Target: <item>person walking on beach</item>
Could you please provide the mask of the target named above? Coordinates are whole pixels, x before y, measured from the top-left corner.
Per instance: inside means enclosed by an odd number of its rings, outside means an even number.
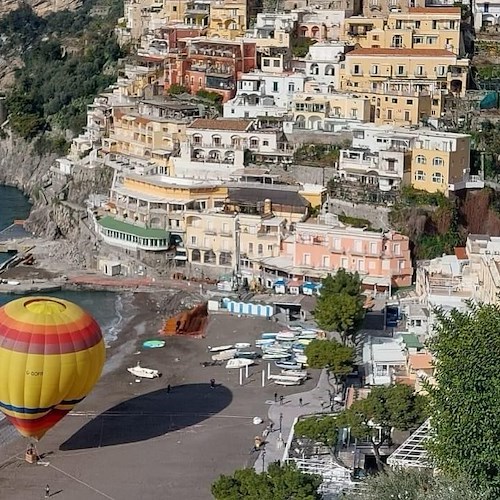
[[[274,395],[274,402],[276,403],[278,399],[278,393],[275,392]]]
[[[215,388],[215,380],[213,377],[210,381],[210,388],[213,389]]]
[[[303,406],[303,402],[302,398],[299,398],[299,406],[302,407]]]
[[[283,405],[284,396],[282,394],[280,397],[280,405]]]
[[[49,498],[50,496],[50,488],[48,484],[47,484],[45,488],[45,498]]]
[[[167,389],[167,393],[168,395],[171,391],[171,386],[172,385],[168,384]]]

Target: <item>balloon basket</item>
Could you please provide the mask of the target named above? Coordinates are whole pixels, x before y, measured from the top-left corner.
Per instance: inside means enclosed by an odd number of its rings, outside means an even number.
[[[39,458],[38,453],[35,446],[34,445],[30,445],[27,449],[25,455],[25,460],[26,462],[31,464],[35,464],[38,462]]]

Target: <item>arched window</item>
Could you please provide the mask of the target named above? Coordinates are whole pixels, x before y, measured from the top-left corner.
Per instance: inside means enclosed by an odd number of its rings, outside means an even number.
[[[320,30],[318,26],[313,26],[311,30],[311,37],[314,38],[318,38],[320,35]]]
[[[201,144],[202,142],[202,135],[200,134],[194,134],[192,138],[193,143],[196,144]]]
[[[221,146],[221,136],[217,135],[212,135],[212,146],[217,147]]]
[[[425,156],[421,155],[417,155],[415,160],[417,164],[427,164]]]
[[[258,149],[259,145],[259,139],[256,137],[251,137],[249,141],[249,148],[252,149]]]
[[[333,65],[327,65],[325,68],[325,75],[332,76],[336,75],[335,74],[335,69]]]
[[[308,28],[304,26],[303,25],[300,29],[300,33],[302,37],[307,37]]]
[[[318,75],[319,73],[319,67],[317,63],[312,63],[310,67],[310,74],[313,75]]]
[[[432,176],[432,182],[435,183],[442,184],[444,181],[443,175],[441,173],[437,172],[434,172]]]
[[[395,48],[401,48],[403,44],[403,40],[401,35],[394,35],[392,39],[392,47]]]
[[[194,249],[192,252],[191,257],[191,261],[194,262],[200,262],[201,258],[201,254],[199,250],[198,249]]]
[[[417,170],[415,173],[415,181],[425,181],[426,176],[424,171],[420,170]]]
[[[433,160],[433,166],[442,166],[444,163],[443,159],[439,157],[434,157]]]

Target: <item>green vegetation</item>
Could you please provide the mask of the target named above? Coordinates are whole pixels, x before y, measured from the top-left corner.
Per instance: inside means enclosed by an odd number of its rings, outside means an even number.
[[[374,387],[366,399],[355,401],[349,409],[342,412],[338,417],[337,421],[339,426],[349,427],[354,438],[369,440],[378,466],[381,470],[384,465],[380,456],[380,447],[391,443],[393,427],[402,431],[415,430],[426,418],[426,400],[423,396],[415,395],[411,387],[404,385],[395,385],[388,387]]]
[[[305,353],[308,359],[308,363],[311,368],[327,368],[330,373],[334,375],[337,384],[341,379],[351,372],[354,360],[355,352],[353,347],[343,345],[335,340],[322,340],[316,339],[306,346]]]
[[[330,275],[322,280],[321,294],[317,302],[316,308],[314,313],[315,319],[320,327],[328,331],[334,331],[339,333],[344,345],[349,341],[354,343],[356,334],[364,318],[364,298],[361,294],[361,280],[358,273],[350,273],[340,268],[334,276]]]
[[[441,474],[436,474],[430,469],[408,468],[404,469],[387,469],[376,475],[369,477],[363,484],[363,494],[350,494],[342,496],[341,500],[393,500],[397,499],[404,500],[488,500],[487,494],[479,492],[465,479],[451,479]]]
[[[338,215],[338,218],[340,222],[347,225],[358,228],[371,228],[371,223],[370,221],[366,219],[348,216],[343,213]]]
[[[390,221],[394,228],[407,235],[414,244],[414,256],[418,259],[431,259],[446,254],[453,254],[455,247],[464,244],[465,232],[461,230],[458,201],[446,197],[441,193],[429,193],[409,187],[403,187],[401,195],[401,199],[393,208],[390,214]]]
[[[316,41],[306,37],[299,37],[291,36],[291,50],[294,57],[302,58],[306,56],[309,50],[310,46],[316,43]]]
[[[274,463],[269,466],[267,472],[259,474],[252,468],[236,470],[232,476],[221,475],[212,485],[211,492],[216,500],[284,500],[288,499],[301,500],[320,500],[321,496],[317,491],[322,481],[320,477],[316,475],[304,474],[297,470],[294,465]]]
[[[302,437],[321,443],[330,448],[334,448],[336,446],[338,439],[338,430],[337,417],[332,415],[317,415],[298,420],[294,427],[294,435],[298,437]]]
[[[222,96],[216,92],[209,91],[202,89],[198,91],[196,95],[211,102],[216,105],[221,104],[222,100]]]
[[[44,151],[53,146],[53,150],[62,151],[62,141],[57,135],[63,136],[66,129],[75,134],[80,132],[85,123],[87,106],[96,94],[116,80],[116,62],[123,55],[115,40],[113,29],[121,12],[121,2],[117,0],[108,0],[108,13],[104,16],[92,16],[92,8],[99,4],[99,0],[90,0],[75,12],[65,11],[51,14],[45,18],[37,17],[28,6],[24,6],[0,20],[0,31],[4,36],[0,49],[6,52],[22,54],[23,67],[17,70],[15,84],[6,98],[12,130],[25,139],[31,139],[46,131],[53,131],[50,138],[39,144],[39,149]]]
[[[185,87],[183,85],[177,84],[173,84],[169,87],[168,92],[169,94],[173,95],[177,95],[185,93],[189,93],[189,90]]]
[[[470,303],[468,312],[451,311],[448,315],[442,311],[436,311],[437,323],[434,334],[430,339],[429,348],[437,358],[436,384],[428,388],[434,436],[429,445],[429,450],[438,468],[451,477],[469,477],[478,492],[488,491],[487,499],[500,499],[500,456],[498,452],[498,437],[500,433],[500,374],[498,367],[500,356],[500,306],[496,304],[478,305]]]
[[[323,167],[328,166],[333,166],[338,161],[341,147],[341,145],[325,144],[304,144],[297,149],[294,153],[294,162],[305,164],[310,164],[314,166],[319,166]]]
[[[475,172],[483,168],[485,178],[497,181],[500,179],[500,121],[495,124],[486,119],[480,125],[479,130],[471,132],[473,152],[472,159],[473,163],[472,168]]]

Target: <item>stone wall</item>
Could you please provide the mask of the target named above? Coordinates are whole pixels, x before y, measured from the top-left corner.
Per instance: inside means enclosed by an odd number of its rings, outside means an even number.
[[[369,220],[371,222],[374,229],[390,230],[389,217],[390,208],[381,206],[362,204],[357,204],[337,199],[330,199],[327,203],[329,213],[338,214],[344,214],[347,216],[360,218]]]
[[[282,166],[274,165],[270,167],[270,172],[273,174],[279,175],[281,180],[291,183],[309,183],[326,185],[330,179],[334,176],[335,171],[336,171],[334,167],[321,167],[298,165],[284,165]]]

